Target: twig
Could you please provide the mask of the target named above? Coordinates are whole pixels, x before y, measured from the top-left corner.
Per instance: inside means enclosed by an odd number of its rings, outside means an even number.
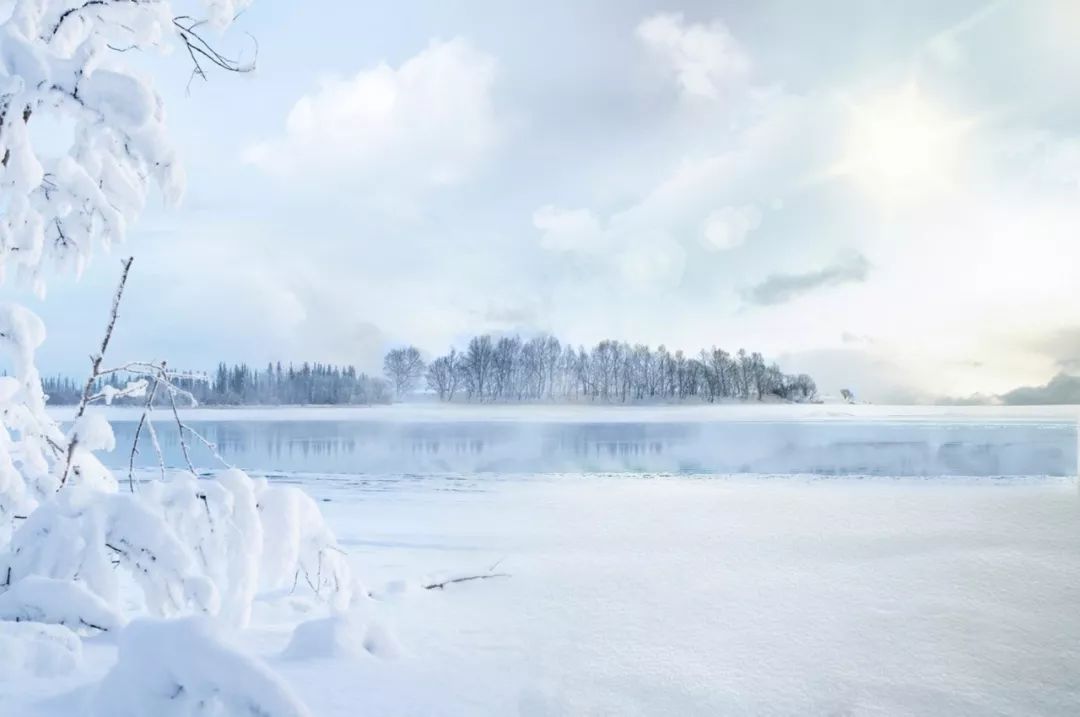
[[[180,417],[176,397],[181,396],[193,406],[198,405],[198,401],[191,392],[176,385],[173,381],[177,379],[200,381],[206,381],[205,374],[168,370],[167,362],[141,361],[133,361],[116,368],[112,368],[101,371],[102,375],[122,372],[137,376],[153,384],[144,405],[144,409],[137,427],[129,461],[129,487],[134,490],[133,474],[134,468],[134,458],[138,451],[137,444],[144,424],[149,433],[158,458],[159,465],[163,478],[165,473],[164,458],[152,420],[152,415],[159,389],[165,390],[168,394],[170,409],[177,428],[181,449],[185,463],[192,473],[196,473],[186,436],[190,436],[201,442],[218,461],[227,468],[234,467],[219,454],[216,446],[190,426],[184,423]]]
[[[207,61],[223,70],[236,73],[248,73],[254,71],[259,49],[257,40],[249,34],[255,47],[254,58],[249,62],[245,62],[225,56],[211,45],[199,32],[199,28],[206,24],[206,20],[198,20],[190,16],[182,15],[173,18],[173,24],[188,53],[192,63],[192,71],[188,81],[187,89],[190,93],[191,82],[197,77],[207,81],[207,75],[201,61]]]
[[[224,459],[219,453],[216,445],[208,440],[203,435],[186,424],[181,424],[182,429],[186,431],[192,436],[197,439],[206,447],[213,457],[225,467],[231,469],[236,467]]]
[[[433,583],[423,586],[425,590],[443,589],[448,585],[476,580],[481,580],[497,578],[507,578],[512,577],[507,573],[488,573],[461,577],[450,579],[440,582]]]
[[[135,493],[133,476],[135,455],[138,453],[138,443],[141,432],[154,398],[157,388],[156,381],[148,394],[144,407],[144,410],[137,425],[133,440],[132,447],[129,459],[129,469],[128,478],[130,492]]]
[[[158,438],[156,430],[153,424],[153,420],[150,414],[154,408],[152,402],[146,410],[147,421],[146,419],[146,425],[151,439],[152,445],[158,458],[160,473],[162,479],[164,482],[166,470],[164,457]]]
[[[93,385],[97,378],[116,323],[120,303],[131,266],[133,262],[133,257],[128,257],[122,264],[122,274],[116,291],[113,298],[109,319],[101,345],[98,353],[91,357],[91,371],[84,388],[82,396],[75,417],[75,422],[72,435],[68,443],[64,470],[62,474],[58,490],[64,486],[69,475],[74,454],[78,441],[77,422],[84,414],[93,392]]]
[[[190,459],[188,450],[184,435],[184,425],[180,419],[175,398],[175,392],[173,386],[166,380],[163,363],[160,375],[163,381],[166,381],[166,390],[168,391],[171,408],[177,426],[179,441],[184,459],[191,473],[195,474],[195,469]]]

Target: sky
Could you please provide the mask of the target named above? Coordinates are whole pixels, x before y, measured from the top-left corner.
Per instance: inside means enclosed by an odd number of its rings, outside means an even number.
[[[610,338],[692,350],[713,346],[759,350],[790,372],[810,372],[825,394],[847,387],[866,400],[904,402],[997,393],[1080,368],[1080,307],[1076,276],[1080,219],[1080,3],[1048,0],[670,2],[642,1],[311,3],[257,0],[217,43],[228,53],[250,57],[257,40],[257,70],[243,77],[220,72],[189,83],[190,65],[182,54],[139,60],[162,96],[187,175],[187,193],[179,207],[150,206],[123,246],[96,258],[81,277],[55,276],[43,302],[15,284],[1,290],[42,314],[50,334],[38,358],[44,372],[81,375],[103,328],[121,256],[136,257],[111,352],[115,360],[167,359],[173,367],[210,368],[218,361],[331,361],[378,371],[385,349],[411,342],[432,357],[480,332],[552,333],[576,344]]]

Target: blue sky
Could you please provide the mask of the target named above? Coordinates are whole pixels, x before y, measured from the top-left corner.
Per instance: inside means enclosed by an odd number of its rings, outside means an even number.
[[[124,247],[96,260],[82,278],[54,278],[46,302],[30,301],[50,328],[40,359],[43,370],[79,373],[99,335],[121,255],[135,254],[136,262],[112,353],[115,360],[158,358],[199,369],[217,360],[324,360],[376,369],[385,348],[408,341],[433,354],[477,331],[548,331],[583,344],[607,337],[692,349],[710,345],[758,348],[790,369],[810,371],[830,394],[848,385],[870,400],[907,400],[995,391],[1045,380],[1080,356],[1080,311],[1076,299],[1080,102],[1073,87],[1080,67],[1080,8],[1069,2],[507,2],[298,3],[257,0],[220,43],[237,52],[251,50],[247,32],[259,40],[258,71],[246,77],[216,74],[186,90],[189,67],[181,55],[148,60],[189,176],[183,205],[148,210]]]

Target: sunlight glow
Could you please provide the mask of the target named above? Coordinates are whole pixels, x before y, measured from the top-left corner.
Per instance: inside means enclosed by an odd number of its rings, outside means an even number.
[[[971,123],[949,117],[923,98],[914,84],[909,84],[900,91],[851,105],[848,148],[842,160],[834,170],[835,174],[852,177],[867,190],[890,202],[918,200],[942,194],[954,185],[956,165],[963,137]]]

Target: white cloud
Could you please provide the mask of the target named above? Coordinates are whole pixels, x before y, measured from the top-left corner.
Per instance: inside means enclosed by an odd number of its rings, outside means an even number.
[[[564,209],[547,204],[534,212],[533,224],[541,232],[540,243],[542,248],[556,254],[575,255],[587,263],[610,272],[608,276],[616,282],[624,282],[633,289],[642,290],[671,286],[681,279],[685,265],[685,250],[663,230],[654,230],[648,226],[623,222],[621,213],[614,215],[603,224],[592,211],[587,209]]]
[[[674,73],[683,92],[690,96],[716,99],[726,87],[741,80],[748,72],[750,65],[749,59],[723,23],[717,20],[707,24],[686,24],[681,14],[658,14],[644,20],[637,26],[637,35],[644,44],[667,64]]]
[[[829,131],[831,115],[809,99],[778,93],[755,98],[755,122],[724,137],[727,147],[714,153],[683,157],[665,172],[655,172],[651,183],[622,208],[607,212],[593,208],[561,209],[550,205],[541,207],[533,215],[534,226],[541,231],[539,246],[554,253],[570,254],[605,271],[607,279],[626,281],[633,289],[670,288],[680,283],[692,252],[701,248],[718,252],[739,246],[762,225],[765,198],[794,189],[819,161],[818,156],[829,143],[804,141],[807,131]]]
[[[602,251],[608,244],[607,237],[602,230],[596,217],[589,209],[563,209],[547,204],[533,213],[533,225],[542,232],[540,242],[542,247],[550,251],[587,254]]]
[[[423,184],[446,184],[461,180],[496,143],[501,131],[490,96],[496,73],[496,60],[459,38],[447,42],[433,41],[427,48],[395,69],[383,63],[347,79],[325,80],[317,91],[299,98],[288,114],[283,135],[247,148],[246,159],[269,172],[284,175],[307,172],[342,172],[381,182],[392,180]]]
[[[635,241],[616,256],[616,263],[623,280],[635,288],[643,290],[662,289],[677,285],[683,276],[686,258],[685,251],[681,245],[663,234],[643,241]]]
[[[703,230],[702,243],[708,250],[723,251],[733,249],[743,244],[749,234],[760,226],[762,217],[759,209],[754,205],[724,207],[711,213],[706,219]]]

